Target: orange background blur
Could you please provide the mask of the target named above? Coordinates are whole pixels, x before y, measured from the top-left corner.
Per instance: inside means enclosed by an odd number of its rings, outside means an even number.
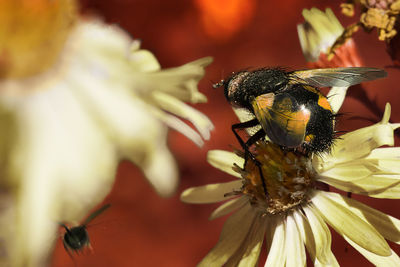
[[[210,102],[194,106],[209,116],[216,126],[210,139],[203,148],[199,148],[179,133],[170,131],[170,146],[180,167],[181,182],[177,195],[169,199],[161,199],[149,185],[140,170],[129,162],[121,162],[113,192],[105,201],[113,206],[92,222],[88,229],[94,252],[88,251],[71,259],[65,251],[59,239],[52,265],[58,267],[77,266],[161,266],[195,266],[217,242],[225,217],[209,222],[207,217],[217,205],[190,205],[179,202],[179,194],[188,187],[227,181],[232,178],[212,167],[206,163],[206,152],[211,149],[229,150],[239,146],[229,127],[237,121],[229,105],[224,98],[222,89],[213,90],[211,85],[235,70],[251,67],[272,66],[285,66],[291,69],[307,68],[306,62],[302,54],[297,35],[296,25],[304,20],[301,15],[302,8],[317,7],[321,9],[331,7],[344,26],[356,20],[341,16],[338,1],[316,0],[288,1],[170,0],[83,0],[83,13],[101,15],[107,22],[119,25],[134,37],[142,40],[142,47],[153,52],[163,67],[174,67],[205,56],[214,56],[214,63],[208,67],[206,75],[199,85],[200,91],[207,95]],[[386,102],[392,101],[392,121],[400,123],[399,69],[388,68],[388,79],[371,82],[364,86],[368,100],[382,111]],[[338,123],[339,130],[349,131],[379,121],[380,117],[356,98],[348,97],[340,111],[345,113]],[[382,67],[392,64],[386,52],[384,43],[378,41],[376,31],[369,34],[360,31],[355,38],[362,58],[367,66]],[[338,235],[332,231],[333,250],[341,266],[352,266],[356,263],[366,266],[373,266],[353,249]],[[358,199],[393,216],[400,217],[400,200],[380,200],[354,196]],[[263,250],[259,266],[264,264],[266,254]],[[399,245],[394,245],[395,252],[400,253]],[[355,115],[362,118],[354,119]]]

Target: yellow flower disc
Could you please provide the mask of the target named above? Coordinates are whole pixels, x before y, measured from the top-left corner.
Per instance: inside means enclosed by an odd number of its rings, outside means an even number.
[[[14,78],[25,77],[39,73],[45,70],[55,62],[76,19],[77,11],[77,2],[73,0],[0,0],[0,78]]]

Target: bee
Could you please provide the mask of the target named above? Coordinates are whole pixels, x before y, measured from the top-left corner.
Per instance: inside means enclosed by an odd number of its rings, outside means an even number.
[[[386,77],[387,73],[382,69],[362,67],[352,67],[348,68],[333,68],[292,71],[288,72],[280,68],[263,68],[252,71],[243,71],[234,73],[225,80],[213,85],[214,89],[223,86],[225,97],[231,105],[237,108],[245,108],[256,117],[248,121],[232,125],[232,130],[242,147],[249,153],[249,147],[259,140],[267,136],[269,140],[287,149],[296,149],[308,153],[329,151],[335,136],[335,115],[326,97],[319,91],[318,87],[348,87],[363,82]],[[253,127],[261,124],[260,129],[245,142],[238,136],[237,130]]]
[[[69,228],[65,224],[61,223],[59,224],[66,229],[65,233],[63,237],[63,244],[66,251],[71,255],[69,251],[76,252],[82,251],[86,247],[90,247],[90,241],[88,233],[86,229],[87,225],[96,217],[110,207],[110,204],[106,204],[100,208],[89,215],[86,219],[81,225]]]

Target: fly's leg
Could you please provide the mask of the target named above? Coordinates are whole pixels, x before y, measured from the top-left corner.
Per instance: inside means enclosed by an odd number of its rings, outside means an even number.
[[[249,150],[249,147],[255,143],[257,141],[261,139],[265,136],[265,133],[263,129],[261,129],[258,131],[245,142],[243,140],[236,131],[236,130],[241,129],[243,129],[255,126],[259,124],[259,122],[255,119],[249,121],[232,125],[232,130],[239,143],[244,150],[245,152],[245,166],[249,157],[256,165],[259,171],[260,177],[266,198],[268,195],[265,180],[262,173],[261,164]]]

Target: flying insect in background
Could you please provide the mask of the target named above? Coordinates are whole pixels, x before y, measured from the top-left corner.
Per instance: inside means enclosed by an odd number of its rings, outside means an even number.
[[[352,67],[348,68],[334,68],[293,71],[288,72],[280,68],[263,68],[252,71],[241,71],[233,74],[225,80],[213,85],[214,89],[223,86],[225,97],[232,106],[245,109],[255,116],[250,120],[232,125],[232,130],[240,144],[245,151],[245,165],[249,156],[255,162],[259,170],[265,193],[267,196],[267,191],[260,164],[249,150],[252,145],[266,136],[274,143],[279,145],[283,148],[299,151],[307,155],[311,153],[319,153],[329,151],[335,137],[335,115],[326,97],[319,91],[318,87],[348,87],[363,82],[386,77],[387,73],[383,69],[360,67]],[[261,124],[261,128],[248,138],[245,143],[236,130],[254,127]]]
[[[86,247],[90,247],[90,241],[88,233],[86,229],[87,226],[91,221],[110,207],[110,204],[106,204],[100,208],[89,215],[86,219],[81,225],[69,228],[65,224],[61,223],[60,224],[66,231],[63,237],[63,244],[65,249],[72,258],[71,252],[77,252],[81,251]]]

